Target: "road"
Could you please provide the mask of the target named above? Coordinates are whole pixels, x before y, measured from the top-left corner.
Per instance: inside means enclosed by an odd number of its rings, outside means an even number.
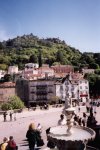
[[[28,147],[26,139],[26,134],[28,127],[30,123],[34,122],[37,127],[38,122],[39,123],[41,124],[43,128],[42,131],[42,136],[45,142],[45,146],[46,144],[46,137],[45,130],[49,127],[56,126],[63,108],[51,108],[48,110],[38,110],[40,109],[33,111],[24,111],[21,113],[16,114],[17,120],[11,122],[9,118],[9,116],[7,116],[7,122],[3,122],[3,117],[4,116],[0,115],[0,142],[2,142],[3,137],[8,137],[12,135],[13,135],[16,142],[19,148],[19,150],[29,150]],[[100,122],[100,109],[98,106],[97,111],[96,118],[98,121],[99,124]],[[77,115],[81,116],[83,111],[84,113],[85,111],[85,107],[82,107],[81,110],[81,112]],[[78,113],[78,109],[76,107],[76,113]]]
[[[57,122],[62,111],[62,108],[51,108],[53,109],[45,110],[41,110],[29,111],[25,111],[21,113],[18,113],[16,116],[17,120],[15,121],[11,121],[13,122],[9,121],[9,116],[7,116],[7,122],[3,122],[3,116],[0,116],[0,142],[2,142],[3,137],[8,137],[12,135],[13,135],[16,142],[18,144],[19,150],[28,150],[27,142],[25,141],[26,137],[26,132],[30,123],[34,122],[37,127],[38,122],[39,123],[42,125],[43,129],[42,136],[45,141],[46,144],[46,137],[45,130],[49,127],[57,125]]]

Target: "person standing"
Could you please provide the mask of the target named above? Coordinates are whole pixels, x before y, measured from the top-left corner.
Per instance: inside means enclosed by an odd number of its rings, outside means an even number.
[[[78,124],[81,126],[82,124],[82,118],[79,118]]]
[[[58,125],[66,125],[66,121],[63,114],[62,115],[61,113],[60,118],[58,121]]]
[[[12,121],[12,114],[14,113],[10,112],[9,117],[10,115],[10,121]]]
[[[4,121],[5,123],[7,121],[6,116],[7,118],[7,112],[5,112],[3,113]]]
[[[14,114],[14,121],[16,121],[16,111]]]
[[[83,112],[83,117],[82,122],[83,126],[87,126],[87,116],[85,112]]]
[[[28,141],[29,145],[29,150],[35,150],[35,146],[37,143],[37,137],[40,138],[41,136],[40,137],[40,132],[39,131],[35,129],[35,127],[34,123],[31,123],[29,126],[29,128],[26,134],[26,137]]]
[[[78,111],[80,114],[80,106],[78,106]]]

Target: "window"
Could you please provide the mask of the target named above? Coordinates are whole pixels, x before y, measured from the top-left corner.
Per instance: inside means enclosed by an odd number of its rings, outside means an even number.
[[[69,85],[69,82],[67,81],[66,80],[65,85]]]
[[[83,92],[80,92],[80,95],[83,95]]]
[[[72,85],[71,90],[72,91],[74,91],[74,85]]]
[[[75,98],[75,94],[73,92],[72,94],[72,98]]]
[[[63,86],[60,86],[60,90],[63,91]]]
[[[82,86],[80,86],[80,89],[82,89]]]
[[[85,89],[88,89],[88,86],[85,86]]]

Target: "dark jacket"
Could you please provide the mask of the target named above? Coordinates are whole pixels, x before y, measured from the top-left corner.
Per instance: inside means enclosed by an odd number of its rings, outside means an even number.
[[[26,134],[27,140],[28,138],[29,146],[33,146],[34,147],[36,143],[38,137],[39,139],[41,137],[39,131],[35,130],[28,130]]]
[[[18,149],[14,140],[9,140],[8,144],[6,149],[9,150],[17,150]]]

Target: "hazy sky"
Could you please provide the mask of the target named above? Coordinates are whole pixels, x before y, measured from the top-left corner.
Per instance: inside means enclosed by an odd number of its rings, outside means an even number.
[[[25,34],[29,34],[32,33],[40,38],[54,37],[63,40],[65,40],[67,44],[78,49],[82,52],[86,51],[90,52],[100,52],[100,0],[0,0],[0,41],[4,40]]]

